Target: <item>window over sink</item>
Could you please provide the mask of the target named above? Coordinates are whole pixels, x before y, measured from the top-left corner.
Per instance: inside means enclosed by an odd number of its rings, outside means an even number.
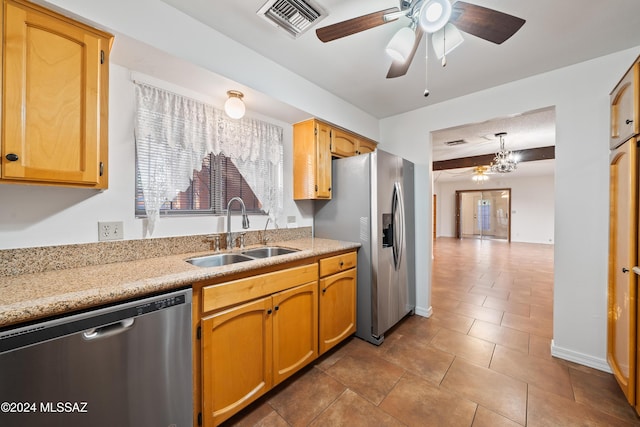
[[[215,215],[226,214],[227,201],[236,196],[242,197],[249,211],[256,213],[269,212],[276,216],[283,210],[283,132],[281,127],[251,118],[231,119],[222,111],[204,103],[142,83],[136,83],[136,197],[135,204],[137,216],[146,216],[149,221],[148,229],[152,234],[155,221],[162,215],[209,214]]]

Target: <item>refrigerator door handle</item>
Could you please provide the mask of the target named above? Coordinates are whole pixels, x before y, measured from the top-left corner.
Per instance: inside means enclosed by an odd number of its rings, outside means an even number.
[[[392,199],[392,217],[394,234],[393,232],[393,244],[394,266],[395,270],[399,270],[401,263],[403,254],[402,250],[404,243],[404,221],[403,200],[401,188],[399,182],[395,182]]]

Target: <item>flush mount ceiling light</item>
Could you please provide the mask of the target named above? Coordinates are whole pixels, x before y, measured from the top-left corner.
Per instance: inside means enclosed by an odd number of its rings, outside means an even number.
[[[428,33],[433,33],[444,27],[451,17],[452,7],[449,0],[430,0],[424,2],[419,13],[419,23],[423,30]]]
[[[500,138],[500,150],[496,154],[492,163],[491,164],[491,172],[506,173],[516,170],[517,165],[517,161],[516,157],[512,152],[505,149],[504,140],[504,136],[506,136],[506,132],[502,132],[500,133],[496,133],[495,136]]]
[[[227,91],[228,98],[224,105],[224,109],[227,115],[231,118],[235,119],[239,119],[243,117],[245,113],[245,105],[242,100],[243,96],[244,96],[242,92],[234,90]]]
[[[387,45],[386,49],[386,53],[391,57],[393,61],[398,61],[403,62],[407,60],[412,51],[415,38],[414,30],[409,27],[404,27],[397,31]]]

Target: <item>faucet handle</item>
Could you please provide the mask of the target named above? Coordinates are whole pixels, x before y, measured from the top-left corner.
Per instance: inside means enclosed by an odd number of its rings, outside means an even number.
[[[239,243],[241,251],[243,248],[244,250],[245,242],[245,237],[246,233],[245,232],[241,232],[243,233],[240,233],[239,238],[238,238],[240,243]]]
[[[220,240],[221,236],[218,234],[214,234],[210,235],[207,235],[205,240],[209,242],[211,246],[211,250],[213,250],[217,252],[220,250]]]

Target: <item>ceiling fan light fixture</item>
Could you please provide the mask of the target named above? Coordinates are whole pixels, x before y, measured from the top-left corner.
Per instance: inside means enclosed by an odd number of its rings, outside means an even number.
[[[446,55],[450,53],[464,41],[462,34],[453,24],[447,23],[443,28],[432,35],[432,45],[435,53],[438,59],[442,59]]]
[[[230,118],[235,119],[239,119],[243,117],[246,110],[244,102],[242,100],[243,96],[244,96],[242,92],[234,90],[227,91],[228,98],[224,105],[224,111]]]
[[[409,27],[404,27],[397,31],[389,42],[386,47],[386,53],[391,57],[393,61],[405,62],[407,60],[411,53],[415,39],[415,32]]]
[[[451,17],[452,9],[451,3],[447,0],[426,0],[420,9],[418,21],[421,27],[428,33],[433,33],[444,27]]]

